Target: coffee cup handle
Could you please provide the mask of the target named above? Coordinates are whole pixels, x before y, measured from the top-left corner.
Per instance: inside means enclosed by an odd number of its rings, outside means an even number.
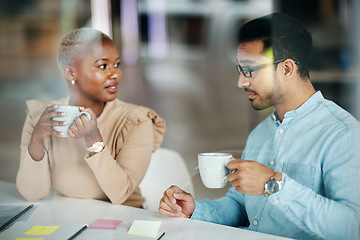
[[[91,116],[89,112],[83,111],[84,112],[80,112],[79,115],[80,116],[84,114],[90,119],[88,120],[91,120]]]
[[[227,167],[227,164],[233,160],[235,160],[230,158],[229,159],[225,161],[225,167]],[[228,174],[232,174],[232,173],[236,172],[236,169],[232,170],[229,169],[229,170]],[[226,180],[226,177],[225,178]]]
[[[233,170],[228,169],[228,172],[226,176],[224,176],[223,181],[221,182],[226,183],[228,182],[227,177],[227,175],[231,174],[237,171],[235,170],[237,169]],[[230,161],[234,160],[230,158],[229,159],[225,161],[225,167],[227,167],[227,165]]]
[[[230,158],[226,160],[225,163],[225,167],[227,167],[227,164],[233,160],[235,160]]]

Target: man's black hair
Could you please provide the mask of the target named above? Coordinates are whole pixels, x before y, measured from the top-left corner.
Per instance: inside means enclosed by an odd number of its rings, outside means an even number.
[[[300,76],[304,78],[309,76],[309,66],[312,50],[312,38],[310,34],[299,20],[291,16],[284,13],[274,13],[255,19],[246,23],[238,32],[238,42],[241,43],[259,40],[263,41],[264,45],[264,51],[272,47],[274,56],[274,60],[286,59],[290,58],[298,62]]]

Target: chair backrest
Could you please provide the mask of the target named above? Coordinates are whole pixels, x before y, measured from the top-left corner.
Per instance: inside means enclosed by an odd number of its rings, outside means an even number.
[[[141,190],[142,195],[145,197],[146,201],[144,205],[145,208],[152,211],[158,211],[159,202],[162,197],[165,190],[172,185],[176,185],[185,191],[193,194],[194,190],[192,180],[187,167],[181,155],[175,151],[170,149],[163,148],[159,148],[156,152],[153,153],[149,167],[146,174],[143,179],[139,186]]]

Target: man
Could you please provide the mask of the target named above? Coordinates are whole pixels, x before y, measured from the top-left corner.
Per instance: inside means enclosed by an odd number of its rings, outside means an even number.
[[[360,160],[359,147],[360,127],[359,122],[348,113],[334,103],[323,98],[321,92],[316,92],[310,81],[308,68],[312,49],[311,35],[298,20],[285,14],[275,13],[247,22],[240,30],[238,35],[239,45],[237,52],[239,78],[238,87],[244,89],[254,109],[262,110],[272,106],[276,110],[255,128],[249,136],[241,159],[235,159],[226,166],[230,169],[236,171],[227,177],[232,186],[224,198],[213,200],[194,200],[192,196],[175,186],[171,186],[165,193],[159,204],[159,212],[165,216],[184,217],[239,227],[246,227],[250,230],[299,239],[360,239],[360,190],[358,186],[360,182]]]

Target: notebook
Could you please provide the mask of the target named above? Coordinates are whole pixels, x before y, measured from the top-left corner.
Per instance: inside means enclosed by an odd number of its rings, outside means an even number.
[[[84,231],[86,230],[88,226],[86,223],[78,222],[53,222],[49,223],[28,221],[18,221],[6,230],[0,233],[0,239],[3,240],[26,239],[57,240],[70,240],[74,239]]]
[[[0,204],[0,232],[4,231],[6,229],[11,226],[14,222],[19,220],[24,221],[28,220],[35,214],[36,210],[34,210],[38,208],[38,205],[30,204],[13,204],[7,203],[9,204]]]

